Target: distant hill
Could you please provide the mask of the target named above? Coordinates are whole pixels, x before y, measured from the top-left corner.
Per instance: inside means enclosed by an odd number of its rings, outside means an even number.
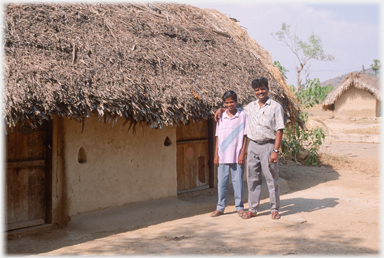
[[[334,78],[332,79],[327,80],[323,82],[321,82],[321,86],[325,86],[329,84],[333,85],[335,87],[341,83],[341,82],[348,73]],[[376,75],[374,71],[374,70],[370,68],[371,69],[366,69],[365,72],[366,73],[370,75],[374,76],[380,80],[380,70]],[[358,72],[362,72],[361,70]]]

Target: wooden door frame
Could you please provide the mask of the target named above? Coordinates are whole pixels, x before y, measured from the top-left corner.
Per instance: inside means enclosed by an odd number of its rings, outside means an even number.
[[[208,125],[208,137],[209,157],[209,186],[210,188],[214,188],[215,186],[214,184],[215,180],[214,173],[214,155],[215,147],[214,149],[215,139],[215,131],[214,133],[215,126],[215,122],[213,118],[209,118],[207,121]]]
[[[46,224],[52,224],[53,222],[53,214],[52,210],[53,206],[52,199],[52,189],[53,185],[52,176],[52,165],[53,143],[53,120],[51,119],[47,122],[46,143],[45,141],[46,153],[46,206]]]

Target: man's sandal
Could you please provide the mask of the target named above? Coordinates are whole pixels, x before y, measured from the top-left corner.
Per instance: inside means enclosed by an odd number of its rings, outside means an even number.
[[[216,217],[224,214],[225,213],[217,210],[216,210],[209,215],[212,217]]]
[[[271,216],[273,220],[277,220],[280,219],[280,216],[278,212],[277,211],[273,211],[271,215]]]
[[[244,213],[243,214],[242,218],[244,219],[248,219],[252,217],[256,217],[256,214],[258,213],[253,213],[249,211],[248,211]]]
[[[237,212],[240,217],[242,217],[245,212],[243,211],[245,210],[240,210]]]

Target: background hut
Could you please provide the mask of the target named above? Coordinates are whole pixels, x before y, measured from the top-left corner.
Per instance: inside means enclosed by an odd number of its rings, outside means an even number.
[[[132,4],[10,4],[5,6],[5,81],[3,114],[6,125],[7,195],[7,216],[8,230],[45,223],[63,223],[71,216],[88,211],[159,198],[176,196],[178,191],[215,186],[213,164],[213,112],[222,105],[221,95],[228,89],[237,91],[240,104],[246,104],[255,99],[250,83],[255,77],[265,76],[270,80],[270,96],[283,105],[286,119],[297,122],[299,111],[295,98],[288,88],[279,70],[273,66],[270,55],[233,20],[215,10],[203,10],[188,5],[155,3],[140,5]]]
[[[380,116],[380,104],[381,100],[380,89],[380,82],[376,77],[360,72],[353,72],[345,76],[345,77],[340,84],[327,95],[322,104],[322,109],[334,111],[336,115],[340,115],[354,117],[376,117]]]

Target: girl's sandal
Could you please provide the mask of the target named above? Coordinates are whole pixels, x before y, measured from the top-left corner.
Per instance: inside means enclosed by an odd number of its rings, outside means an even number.
[[[240,210],[237,212],[240,217],[242,217],[245,212],[243,211],[245,210]]]
[[[242,218],[244,219],[248,219],[252,217],[256,217],[256,214],[258,213],[253,213],[249,211],[248,211],[244,213],[243,214]]]
[[[216,217],[224,214],[225,213],[217,210],[216,210],[209,215],[212,217]]]

